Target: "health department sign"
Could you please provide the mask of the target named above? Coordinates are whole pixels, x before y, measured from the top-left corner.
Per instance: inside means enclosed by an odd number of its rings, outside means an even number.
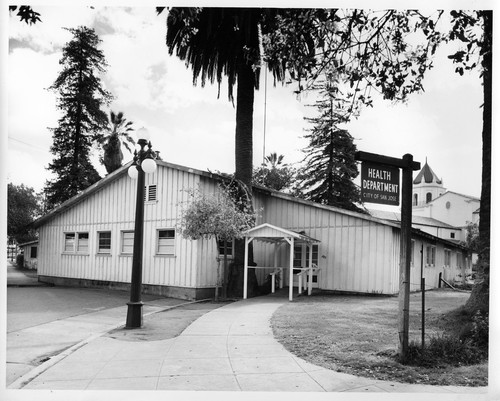
[[[400,168],[363,162],[361,166],[361,200],[365,202],[399,206],[400,190]]]

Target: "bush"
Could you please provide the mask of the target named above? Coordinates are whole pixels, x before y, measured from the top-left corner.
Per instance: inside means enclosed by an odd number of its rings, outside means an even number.
[[[477,364],[483,361],[487,356],[487,349],[478,346],[473,339],[473,335],[468,338],[460,339],[459,337],[442,335],[443,336],[432,337],[429,341],[428,345],[422,350],[420,344],[413,342],[409,345],[408,356],[405,364],[416,366],[431,367],[451,365],[456,366]],[[477,335],[483,339],[484,334],[482,331],[484,328],[482,322],[477,324]]]
[[[17,267],[22,268],[24,268],[24,255],[22,254],[18,254],[16,257],[16,263]]]
[[[463,329],[460,334],[460,339],[463,341],[470,341],[476,346],[483,350],[487,351],[489,340],[489,317],[487,312],[476,311],[476,312],[472,317],[472,322],[466,325]]]

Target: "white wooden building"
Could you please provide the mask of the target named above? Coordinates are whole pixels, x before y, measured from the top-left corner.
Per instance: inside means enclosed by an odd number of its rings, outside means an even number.
[[[24,243],[18,245],[22,252],[24,261],[23,263],[25,268],[37,270],[38,258],[37,259],[38,251],[38,240],[35,240]]]
[[[132,251],[135,209],[136,182],[127,176],[127,165],[111,174],[39,219],[34,224],[39,231],[38,274],[41,281],[67,285],[94,286],[128,289],[131,277]],[[253,187],[255,208],[260,211],[256,224],[268,223],[274,226],[301,233],[317,240],[312,249],[313,262],[319,269],[314,279],[314,287],[326,290],[374,294],[397,294],[399,287],[399,225],[366,215],[304,201],[275,191]],[[146,176],[143,281],[144,292],[186,299],[200,299],[213,296],[217,278],[218,250],[214,240],[188,240],[181,237],[176,228],[180,219],[182,204],[190,199],[186,190],[198,188],[201,192],[212,193],[217,192],[220,176],[158,160],[156,173]],[[448,280],[468,268],[467,250],[461,246],[414,229],[411,288],[417,290],[420,284],[420,248],[424,246],[424,274],[428,287],[437,287],[439,272]],[[259,266],[273,266],[274,249],[271,245],[264,243],[254,245],[254,259]],[[306,242],[293,247],[293,267],[305,267],[309,253]],[[279,264],[289,265],[291,253],[283,249],[278,252]],[[258,269],[257,279],[263,283],[273,269]],[[288,286],[288,277],[285,273],[283,285]]]

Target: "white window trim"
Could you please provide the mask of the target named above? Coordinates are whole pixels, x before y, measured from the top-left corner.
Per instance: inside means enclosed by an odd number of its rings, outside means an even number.
[[[307,267],[309,266],[309,245],[304,243],[301,244],[295,244],[294,247],[296,246],[300,246],[301,248],[301,265],[294,268]],[[320,260],[319,251],[319,244],[312,244],[313,250],[313,254],[315,246],[317,255],[316,260],[315,262],[313,258],[313,264],[319,265],[319,258]],[[294,255],[295,253],[295,248],[294,250]]]
[[[113,246],[112,234],[111,230],[99,230],[101,231],[97,231],[97,246],[96,244],[97,251],[97,255],[100,256],[111,256],[112,252],[112,244]],[[110,235],[110,247],[108,251],[105,251],[101,250],[100,245],[100,235],[104,233],[109,233]]]
[[[426,261],[425,263],[426,267],[435,267],[436,259],[436,248],[438,248],[434,245],[426,245]],[[428,256],[429,252],[429,248],[431,252],[431,256],[430,258],[432,263],[428,263],[429,256],[428,258]],[[434,257],[433,259],[435,260],[432,260],[432,250],[434,250]]]
[[[90,253],[90,233],[87,231],[68,231],[64,233],[63,252],[61,253],[68,255],[77,255],[88,256]],[[88,238],[87,239],[87,250],[85,251],[81,251],[77,249],[79,249],[80,237],[81,234],[87,234]],[[66,250],[66,236],[70,234],[74,234],[74,238],[73,249],[71,250]]]
[[[120,256],[125,256],[130,257],[128,256],[133,256],[133,244],[132,246],[132,250],[129,254],[129,252],[123,252],[123,243],[124,237],[122,236],[126,233],[134,233],[134,230],[121,230],[120,233]]]
[[[451,249],[445,248],[444,251],[444,267],[451,267],[451,263],[452,253]],[[448,253],[448,264],[446,264],[447,260],[446,261],[447,257],[446,256]]]
[[[176,255],[176,250],[177,232],[175,228],[176,227],[167,227],[165,228],[160,228],[156,230],[156,239],[155,252],[155,256],[162,257],[175,257]],[[173,245],[173,249],[172,253],[159,253],[159,240],[160,242],[159,233],[162,231],[172,231],[174,232]]]
[[[230,248],[230,253],[228,253],[227,258],[228,259],[233,259],[234,257],[235,243],[234,238],[233,240],[227,241],[230,245],[228,245],[228,248]],[[224,256],[223,249],[221,253],[220,250],[221,247],[218,242],[223,240],[217,240],[216,243],[217,248],[217,252],[218,256],[217,255],[218,260],[223,260],[224,258]]]

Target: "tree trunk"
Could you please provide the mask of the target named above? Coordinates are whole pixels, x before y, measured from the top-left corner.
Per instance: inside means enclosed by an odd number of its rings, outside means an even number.
[[[483,62],[482,60],[483,72],[483,91],[484,95],[483,112],[483,124],[482,139],[483,143],[482,156],[482,180],[480,210],[479,233],[479,242],[480,250],[477,264],[478,272],[476,282],[470,297],[466,304],[466,309],[473,313],[478,310],[489,311],[489,285],[490,241],[490,217],[491,195],[491,150],[492,108],[492,27],[493,12],[489,10],[481,12],[484,23]]]
[[[252,187],[251,189],[253,166],[253,109],[254,99],[255,77],[252,68],[244,63],[241,63],[238,68],[235,142],[235,178],[240,181],[248,187],[250,198],[252,201]],[[228,293],[232,296],[241,297],[243,293],[244,240],[235,240],[234,259],[231,268],[228,286]],[[258,291],[258,286],[255,273],[255,269],[250,269],[248,276],[248,295],[253,297]],[[252,246],[249,249],[249,265],[253,263],[253,257]]]

